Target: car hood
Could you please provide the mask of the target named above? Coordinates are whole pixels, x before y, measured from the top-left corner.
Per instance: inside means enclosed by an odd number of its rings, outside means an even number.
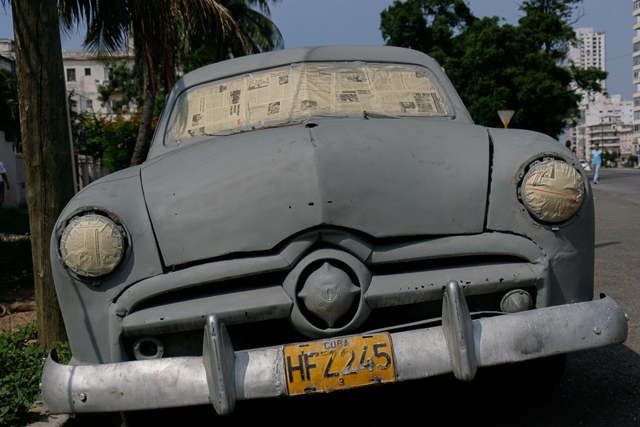
[[[252,131],[208,140],[179,149],[142,165],[141,176],[147,206],[165,265],[177,265],[233,253],[268,250],[294,234],[318,226],[332,226],[352,229],[377,238],[423,235],[469,234],[482,232],[486,209],[489,173],[489,137],[484,127],[432,119],[360,119],[334,118]]]

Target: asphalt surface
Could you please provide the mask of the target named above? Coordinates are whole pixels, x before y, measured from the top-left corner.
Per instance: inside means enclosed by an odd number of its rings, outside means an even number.
[[[272,422],[276,424],[328,425],[333,424],[381,425],[389,423],[417,423],[430,426],[485,425],[490,426],[587,426],[591,427],[640,426],[640,293],[637,288],[640,281],[640,170],[605,169],[601,171],[601,182],[594,187],[596,214],[596,296],[603,293],[614,298],[629,316],[629,338],[625,345],[568,354],[564,378],[555,387],[541,391],[531,389],[530,385],[537,375],[527,367],[513,371],[495,370],[480,370],[476,379],[470,383],[462,383],[449,376],[394,385],[320,395],[244,402],[238,402],[235,413],[227,418],[218,417],[211,407],[202,407],[128,413],[128,425],[235,425],[239,423],[261,425]],[[67,426],[103,425],[120,426],[120,416],[93,415],[76,417],[68,422]]]

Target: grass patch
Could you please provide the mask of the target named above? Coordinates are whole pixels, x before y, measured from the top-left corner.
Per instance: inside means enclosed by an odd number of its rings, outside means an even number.
[[[41,399],[39,385],[43,367],[43,363],[48,354],[49,350],[43,350],[36,339],[37,331],[36,325],[34,323],[18,327],[17,333],[4,330],[0,334],[0,427],[23,425],[37,418],[36,414],[27,412],[34,402]],[[63,344],[58,342],[53,347],[57,349],[59,360],[63,363],[68,363],[71,356],[68,343]]]
[[[2,207],[0,210],[0,233],[23,235],[30,233],[28,212],[27,209],[22,209],[10,207]]]

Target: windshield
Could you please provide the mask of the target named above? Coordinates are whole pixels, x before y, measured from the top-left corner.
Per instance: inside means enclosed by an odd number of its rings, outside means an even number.
[[[299,63],[203,84],[188,90],[179,97],[173,109],[171,121],[165,142],[175,146],[182,140],[205,135],[218,135],[240,130],[298,121],[314,116],[331,115],[343,116],[352,115],[362,115],[364,111],[394,116],[453,116],[453,110],[444,95],[444,91],[431,71],[421,66],[394,64],[375,64],[359,62]]]

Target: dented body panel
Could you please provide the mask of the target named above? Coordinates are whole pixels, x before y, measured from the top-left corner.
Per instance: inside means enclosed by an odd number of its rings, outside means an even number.
[[[432,120],[397,120],[329,119],[313,120],[314,128],[301,125],[262,130],[258,141],[255,132],[227,136],[222,140],[204,141],[145,164],[140,172],[151,219],[165,263],[170,266],[233,253],[269,250],[298,231],[324,225],[355,229],[375,238],[436,234],[443,235],[482,233],[489,174],[489,140],[485,128]],[[267,217],[269,226],[238,233],[249,224],[262,223]],[[474,159],[476,168],[469,168],[467,156]],[[475,207],[471,209],[458,209],[462,203]],[[174,164],[190,165],[187,168],[174,168]]]

